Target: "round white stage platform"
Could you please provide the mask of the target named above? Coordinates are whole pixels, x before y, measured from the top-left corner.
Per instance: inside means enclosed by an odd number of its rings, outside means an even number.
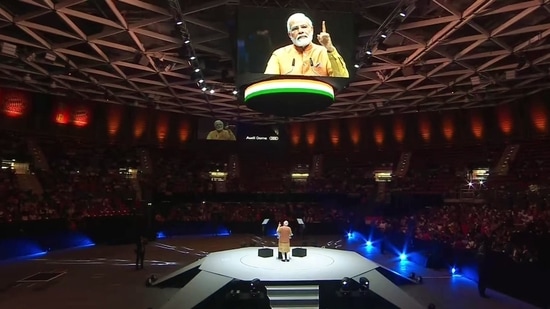
[[[186,273],[200,271],[187,283],[176,294],[162,309],[190,309],[236,279],[243,281],[250,281],[256,278],[271,284],[288,284],[299,286],[305,283],[340,280],[346,276],[359,282],[359,277],[366,277],[370,283],[370,290],[394,304],[399,308],[414,309],[422,309],[419,303],[386,278],[383,274],[377,271],[381,266],[353,251],[349,251],[314,247],[304,247],[307,251],[307,257],[291,257],[290,262],[283,262],[275,257],[258,257],[258,247],[249,247],[210,253],[205,257],[187,266],[156,281],[153,285],[162,287],[164,282],[176,279],[180,276],[186,277]],[[278,248],[272,248],[276,256]]]
[[[255,278],[265,281],[299,281],[322,280],[340,280],[344,277],[353,277],[380,266],[356,253],[357,252],[313,247],[307,247],[307,257],[291,257],[289,262],[283,262],[275,257],[258,257],[258,247],[253,247],[210,253],[203,261],[200,267],[201,270],[242,280],[251,280]],[[276,256],[277,248],[272,248]]]

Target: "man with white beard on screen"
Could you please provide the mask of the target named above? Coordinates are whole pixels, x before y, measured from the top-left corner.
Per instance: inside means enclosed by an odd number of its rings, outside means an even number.
[[[288,18],[287,25],[288,36],[292,42],[292,44],[279,48],[273,52],[268,62],[264,74],[313,76],[334,77],[348,78],[349,74],[344,60],[333,45],[331,37],[326,28],[325,21],[322,22],[322,31],[317,35],[317,39],[321,46],[312,42],[313,38],[314,30],[311,19],[302,13],[295,13]]]

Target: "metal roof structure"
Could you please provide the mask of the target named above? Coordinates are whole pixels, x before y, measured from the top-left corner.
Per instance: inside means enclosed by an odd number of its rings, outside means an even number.
[[[155,108],[192,115],[269,124],[277,119],[251,110],[239,103],[233,91],[236,10],[239,5],[263,7],[297,7],[324,10],[352,12],[356,15],[359,36],[357,46],[359,67],[348,88],[337,94],[336,102],[326,110],[295,118],[288,121],[317,120],[410,112],[475,108],[512,102],[550,87],[549,73],[550,61],[550,0],[425,0],[409,1],[387,0],[180,0],[181,20],[190,39],[192,48],[201,65],[205,81],[214,92],[205,92],[198,87],[186,52],[182,52],[184,38],[176,26],[177,15],[168,0],[0,0],[0,86],[100,102]],[[405,12],[401,19],[392,17],[397,8]]]

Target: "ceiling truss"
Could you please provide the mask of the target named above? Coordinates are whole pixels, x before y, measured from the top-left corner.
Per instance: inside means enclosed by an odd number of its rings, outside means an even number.
[[[272,123],[274,118],[251,110],[240,104],[233,93],[232,30],[227,26],[233,19],[238,5],[317,9],[356,12],[358,21],[358,50],[378,35],[385,19],[400,1],[392,0],[363,1],[359,0],[244,0],[180,1],[183,14],[197,57],[204,61],[204,78],[216,91],[205,93],[197,86],[189,62],[182,53],[183,38],[175,29],[174,18],[166,1],[138,0],[20,0],[0,3],[0,45],[17,48],[14,54],[0,53],[0,79],[3,86],[86,100],[151,108],[199,116],[263,123]],[[395,26],[390,35],[374,48],[368,62],[358,69],[348,88],[338,93],[336,102],[326,110],[292,119],[294,121],[331,119],[385,114],[486,107],[512,102],[550,87],[550,0],[431,0],[418,0],[406,20]]]

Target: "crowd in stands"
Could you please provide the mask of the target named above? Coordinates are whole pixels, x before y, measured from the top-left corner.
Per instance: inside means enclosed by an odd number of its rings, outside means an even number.
[[[216,158],[205,154],[196,154],[189,152],[173,152],[160,149],[153,149],[148,152],[154,165],[154,173],[151,175],[142,175],[141,180],[144,186],[151,187],[154,192],[161,192],[168,195],[191,192],[200,193],[213,191],[213,186],[208,173],[211,170],[215,170],[223,168],[223,163],[216,165]]]
[[[62,142],[56,141],[42,141],[40,145],[49,163],[49,171],[36,171],[44,190],[44,199],[65,215],[69,217],[105,216],[128,215],[133,205],[126,201],[134,199],[136,190],[131,181],[131,173],[129,169],[137,169],[139,164],[134,153],[122,149],[89,147],[73,141]]]
[[[269,218],[278,222],[286,220],[295,221],[292,219],[302,218],[305,223],[328,223],[345,222],[349,220],[353,213],[342,207],[329,203],[325,204],[319,203],[243,203],[231,202],[223,203],[205,202],[198,205],[188,203],[181,206],[174,207],[170,207],[166,213],[158,214],[156,219],[163,222],[170,221],[199,222],[205,222],[217,220],[225,222],[261,222],[264,218]]]
[[[517,262],[537,262],[539,254],[538,250],[543,239],[550,234],[550,208],[546,205],[531,205],[526,208],[518,208],[506,209],[490,207],[486,205],[468,204],[449,204],[442,207],[428,208],[412,216],[405,216],[395,222],[398,229],[405,234],[412,235],[416,240],[431,241],[437,241],[459,250],[470,249],[477,249],[483,234],[491,238],[491,246],[494,251],[510,255]]]
[[[19,198],[22,193],[18,192],[17,185],[15,181],[15,177],[12,171],[3,168],[0,172],[0,203],[3,205],[0,208],[0,222],[7,221],[11,221],[14,219],[13,215],[18,207],[19,202]]]
[[[240,154],[239,174],[229,171],[227,153],[206,153],[160,149],[148,149],[147,154],[152,165],[151,170],[145,172],[138,151],[134,148],[87,144],[76,140],[52,138],[39,138],[38,144],[48,163],[48,169],[35,168],[33,157],[27,149],[27,137],[8,132],[0,132],[0,153],[3,163],[0,173],[0,222],[26,221],[65,218],[74,220],[86,217],[131,215],[139,210],[143,193],[161,193],[165,195],[235,192],[246,193],[330,193],[357,194],[369,199],[378,195],[379,187],[372,177],[372,171],[381,167],[392,169],[399,160],[399,154],[379,152],[365,159],[365,152],[324,154],[323,160],[316,163],[319,170],[313,171],[312,155],[289,154],[276,160],[269,158],[254,159],[254,154]],[[539,237],[550,234],[550,206],[547,201],[548,191],[541,189],[526,191],[535,184],[545,189],[550,175],[550,148],[546,142],[526,144],[525,154],[519,155],[506,181],[523,183],[522,189],[515,198],[497,202],[487,200],[486,204],[448,203],[442,206],[425,208],[398,218],[385,217],[372,224],[403,233],[420,241],[439,241],[460,250],[477,248],[479,233],[491,236],[493,249],[508,254],[519,262],[535,262],[538,255],[536,242]],[[279,220],[302,217],[308,223],[339,222],[355,222],[366,213],[356,213],[335,203],[262,203],[210,202],[201,203],[183,203],[157,214],[157,221],[201,221],[256,222],[267,217]],[[421,150],[413,156],[408,173],[403,177],[386,185],[386,194],[397,191],[426,192],[455,196],[464,187],[466,170],[475,165],[494,166],[503,150],[503,146],[492,148],[475,148],[432,150]],[[29,163],[29,171],[39,179],[41,190],[22,190],[15,172],[8,164],[11,160]],[[289,176],[298,167],[305,166],[313,172],[307,181],[296,182]],[[212,182],[210,171],[228,171],[227,182]]]
[[[27,154],[25,142],[16,133],[2,131],[0,134],[0,157],[2,160],[0,172],[0,223],[11,222],[17,220],[27,221],[34,220],[43,220],[59,218],[59,215],[55,208],[50,207],[36,194],[27,190],[21,190],[14,169],[19,167],[16,163],[28,161],[29,157]]]

